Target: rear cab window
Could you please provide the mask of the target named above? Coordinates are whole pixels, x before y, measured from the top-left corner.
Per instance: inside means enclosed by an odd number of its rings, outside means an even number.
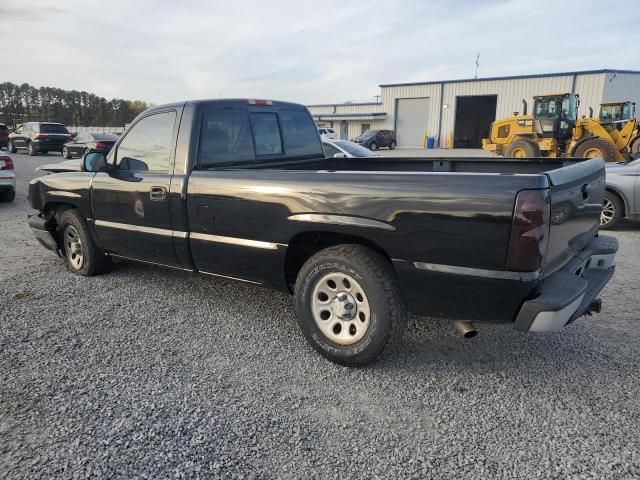
[[[248,163],[266,160],[317,158],[325,158],[317,127],[307,110],[299,110],[282,107],[255,108],[219,106],[214,103],[203,108],[199,143],[198,166],[204,168],[228,165],[236,163]]]

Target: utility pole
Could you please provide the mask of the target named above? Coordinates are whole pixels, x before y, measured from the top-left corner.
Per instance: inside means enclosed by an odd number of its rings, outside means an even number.
[[[475,74],[474,79],[476,79],[478,78],[478,74],[479,62],[480,54],[478,51],[476,54],[475,70]]]
[[[379,95],[374,95],[375,100],[376,98],[376,103],[379,103],[379,100],[381,96]]]

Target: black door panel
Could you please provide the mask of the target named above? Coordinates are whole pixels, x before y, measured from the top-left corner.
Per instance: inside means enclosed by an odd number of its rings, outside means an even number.
[[[185,235],[184,232],[173,232],[168,194],[173,172],[173,153],[175,149],[174,133],[177,113],[173,110],[146,116],[134,124],[109,157],[112,162],[112,171],[96,173],[92,185],[92,205],[96,231],[102,247],[108,252],[130,258],[173,266],[180,266],[173,245],[173,235]]]

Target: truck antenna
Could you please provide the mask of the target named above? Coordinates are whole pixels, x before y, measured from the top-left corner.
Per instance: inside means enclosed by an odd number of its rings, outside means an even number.
[[[479,63],[480,53],[478,52],[476,53],[475,70],[475,74],[474,79],[477,79],[478,77],[478,73]]]

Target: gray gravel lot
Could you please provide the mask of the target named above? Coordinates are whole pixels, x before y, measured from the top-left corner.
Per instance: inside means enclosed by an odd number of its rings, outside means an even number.
[[[621,240],[617,274],[604,293],[604,313],[581,321],[558,334],[524,335],[505,327],[479,325],[480,336],[467,341],[455,336],[449,324],[423,318],[406,334],[398,352],[365,369],[349,369],[326,362],[305,343],[295,321],[291,298],[257,287],[128,263],[118,264],[110,275],[86,279],[66,273],[61,260],[39,246],[28,231],[26,187],[35,166],[60,158],[56,153],[34,158],[19,154],[14,156],[19,180],[17,200],[0,206],[0,478],[455,478],[640,478],[640,408],[638,306],[640,223],[626,222],[613,234]]]

